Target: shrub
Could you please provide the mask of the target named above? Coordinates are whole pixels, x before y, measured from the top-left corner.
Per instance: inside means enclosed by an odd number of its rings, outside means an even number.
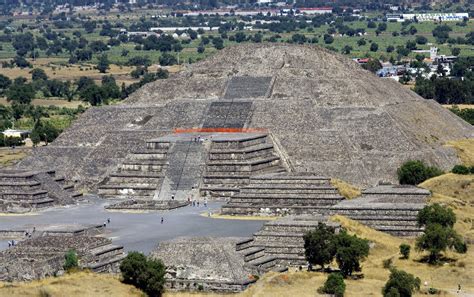
[[[417,215],[417,221],[418,225],[422,226],[426,226],[432,224],[439,224],[444,227],[453,227],[456,221],[456,217],[453,211],[449,208],[436,203],[434,204],[425,206]]]
[[[410,252],[411,248],[410,245],[406,244],[402,244],[399,246],[400,252],[401,256],[402,254],[402,259],[409,259]]]
[[[336,255],[335,255],[336,261],[341,271],[342,275],[346,277],[352,275],[353,272],[357,272],[361,271],[360,261],[364,259],[368,256],[369,252],[369,245],[367,240],[359,238],[355,235],[349,235],[345,230],[341,230],[341,232],[335,236]]]
[[[390,296],[411,297],[415,290],[419,290],[421,282],[419,278],[413,276],[413,275],[401,270],[392,269],[390,274],[389,279],[382,290],[383,296],[385,297]]]
[[[397,171],[398,177],[400,184],[405,184],[416,185],[430,178],[444,174],[441,170],[435,167],[431,167],[426,165],[421,161],[417,160],[411,160],[413,161],[408,161],[403,164]]]
[[[452,170],[452,173],[457,174],[459,174],[466,175],[470,173],[470,168],[467,167],[463,165],[455,165]]]
[[[439,290],[435,288],[430,287],[428,290],[428,293],[432,295],[438,294],[439,292]]]
[[[322,223],[319,223],[316,229],[310,231],[304,235],[304,239],[305,255],[306,259],[310,264],[315,265],[320,265],[323,269],[325,264],[329,264],[334,257],[335,253],[334,237],[335,237],[334,230],[335,229]]]
[[[382,265],[383,263],[383,268],[388,269],[392,268],[393,264],[393,258],[389,258],[384,260],[383,259]]]
[[[323,287],[319,288],[322,293],[330,294],[333,295],[337,297],[342,297],[344,294],[346,286],[342,275],[338,273],[331,273],[328,277]]]
[[[148,259],[142,254],[138,252],[130,252],[120,265],[123,281],[124,283],[133,285],[142,290],[149,296],[161,296],[164,290],[164,283],[165,267],[161,260]]]
[[[450,227],[445,227],[437,223],[433,223],[428,225],[425,230],[425,233],[418,238],[416,242],[416,248],[421,251],[429,251],[428,263],[433,264],[438,263],[441,253],[442,252],[449,248],[454,250],[459,253],[465,253],[467,250],[467,246],[462,240],[456,232]]]
[[[384,294],[384,297],[400,297],[400,294],[396,288],[392,287],[388,292]]]
[[[73,269],[78,268],[78,258],[75,250],[69,250],[65,255],[65,262],[63,266],[63,269],[67,271],[69,271]]]

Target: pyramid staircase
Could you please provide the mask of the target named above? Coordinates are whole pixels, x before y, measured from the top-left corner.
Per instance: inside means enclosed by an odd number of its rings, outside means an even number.
[[[156,191],[160,189],[164,176],[164,172],[168,164],[168,154],[171,144],[168,142],[162,142],[150,141],[146,143],[146,149],[133,152],[126,156],[125,161],[117,168],[115,172],[111,173],[98,189],[98,194],[106,198],[125,198],[133,200],[152,200],[155,196]]]
[[[211,140],[211,144],[208,158],[203,176],[203,180],[200,192],[202,196],[209,196],[215,198],[225,199],[239,192],[239,188],[249,183],[251,176],[259,175],[269,173],[286,172],[285,168],[281,164],[280,157],[275,153],[273,145],[269,139],[267,134],[250,134],[239,138]]]
[[[330,207],[345,199],[338,192],[336,188],[331,185],[329,178],[293,173],[283,173],[249,177],[249,184],[242,187],[239,192],[232,196],[227,204],[222,206],[221,213],[231,215],[285,215],[318,214],[327,213]]]

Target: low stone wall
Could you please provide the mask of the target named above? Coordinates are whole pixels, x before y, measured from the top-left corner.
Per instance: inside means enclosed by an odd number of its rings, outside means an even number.
[[[214,292],[231,293],[235,293],[243,291],[249,287],[252,284],[256,282],[256,279],[238,283],[207,280],[198,280],[176,279],[167,279],[165,285],[165,289],[172,291],[199,291]]]

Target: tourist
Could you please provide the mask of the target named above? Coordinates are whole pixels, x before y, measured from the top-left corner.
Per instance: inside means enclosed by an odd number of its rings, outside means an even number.
[[[110,224],[111,220],[110,218],[107,218],[107,223]]]
[[[205,198],[204,203],[204,207],[207,207],[207,201],[208,203],[207,198]]]
[[[198,200],[197,203],[197,207],[199,207],[200,202]]]
[[[162,218],[161,216],[161,224],[163,224],[164,220],[163,216]]]

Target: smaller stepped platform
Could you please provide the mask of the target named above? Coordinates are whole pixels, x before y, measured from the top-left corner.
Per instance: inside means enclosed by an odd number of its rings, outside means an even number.
[[[203,176],[203,184],[200,189],[200,195],[207,196],[218,199],[225,199],[239,192],[239,188],[249,183],[250,177],[270,173],[286,172],[286,169],[282,166],[280,157],[276,154],[273,144],[266,133],[223,133],[215,136],[211,139],[211,144],[208,158]]]
[[[116,198],[136,200],[153,200],[160,188],[164,178],[164,172],[168,165],[168,155],[170,146],[170,142],[147,141],[145,149],[136,151],[129,154],[118,168],[107,177],[98,188],[99,195],[105,198]]]
[[[295,173],[284,173],[280,174],[271,174],[259,176],[254,176],[249,179],[249,184],[242,187],[239,192],[232,196],[227,204],[222,206],[221,213],[231,215],[287,215],[320,214],[327,213],[330,207],[340,202],[345,199],[338,192],[336,188],[331,185],[329,178]]]
[[[113,204],[105,207],[105,209],[110,210],[135,210],[154,211],[171,210],[189,205],[189,201],[167,200],[128,200]]]
[[[400,185],[380,185],[375,187],[364,190],[359,198],[344,201],[331,207],[330,213],[343,215],[360,222],[372,228],[397,236],[418,236],[423,232],[423,228],[417,226],[417,217],[418,213],[426,204],[427,200],[431,194],[428,190],[422,189],[414,186]]]
[[[166,266],[166,272],[165,277],[166,281],[165,286],[167,290],[176,291],[186,290],[187,291],[198,291],[200,286],[202,291],[235,292],[243,291],[250,285],[256,281],[252,276],[259,273],[256,269],[246,264],[243,256],[235,248],[236,243],[242,240],[241,238],[234,238],[194,237],[196,238],[182,237],[167,241],[160,242],[156,248],[151,252],[150,256],[157,259],[161,259]]]
[[[113,245],[111,240],[106,238],[80,234],[58,235],[43,234],[44,236],[37,235],[20,242],[4,251],[0,252],[0,281],[21,281],[37,279],[57,275],[63,271],[64,257],[67,252],[72,249],[76,251],[79,258],[80,267],[90,269],[95,272],[111,272],[118,273],[120,262],[126,257],[122,246]],[[69,231],[67,227],[64,231]]]
[[[260,231],[256,232],[252,238],[245,239],[236,243],[236,250],[243,255],[247,263],[256,267],[264,272],[269,270],[282,271],[289,266],[298,266],[307,264],[304,253],[304,242],[303,237],[305,233],[315,228],[322,223],[332,226],[336,229],[340,226],[334,222],[329,222],[325,216],[317,215],[315,216],[289,216],[273,221],[266,222]]]
[[[74,204],[83,195],[76,191],[73,184],[67,184],[65,178],[56,176],[55,170],[41,171],[34,171],[18,169],[6,169],[0,171],[0,212],[27,212],[41,209],[58,205],[65,205]]]

